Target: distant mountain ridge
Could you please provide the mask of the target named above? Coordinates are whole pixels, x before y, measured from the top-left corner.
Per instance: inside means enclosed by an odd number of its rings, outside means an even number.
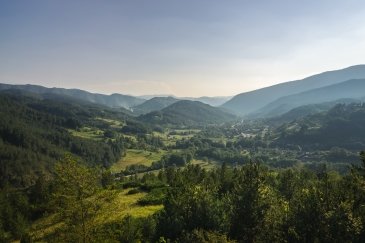
[[[56,88],[57,87],[50,88],[38,85],[24,84],[26,85],[16,85],[10,84],[0,83],[0,91],[10,89],[22,90],[33,93],[38,94],[49,94],[66,95],[75,98],[93,103],[99,104],[113,108],[122,107],[128,109],[135,107],[145,102],[154,98],[166,98],[170,97],[179,100],[186,100],[199,101],[212,106],[219,106],[221,105],[232,97],[228,96],[224,96],[210,97],[206,96],[200,97],[178,97],[171,95],[149,95],[139,96],[125,95],[116,93],[109,95],[94,93],[78,89],[74,89]],[[141,113],[137,113],[137,115]]]
[[[22,90],[30,92],[37,94],[50,94],[63,95],[93,103],[99,104],[114,108],[121,107],[129,109],[130,107],[138,105],[144,102],[146,100],[127,95],[115,94],[107,95],[87,92],[87,91],[76,89],[52,88],[47,88],[42,86],[36,85],[29,85],[31,84],[23,85],[16,85],[4,84],[0,83],[0,90],[11,90],[9,89],[18,90]]]
[[[282,97],[304,92],[313,89],[319,88],[353,79],[360,79],[365,78],[365,65],[356,65],[344,69],[326,72],[311,76],[304,79],[282,83],[272,86],[236,95],[221,106],[241,115],[246,115],[256,111],[264,107],[270,103]]]
[[[357,99],[359,100],[365,97],[365,79],[354,79],[343,82],[304,92],[280,98],[261,109],[256,112],[256,117],[271,117],[280,115],[285,113],[297,107],[313,104],[317,104],[334,101],[342,99]]]
[[[365,65],[357,65],[342,69],[333,71],[329,71],[315,75],[299,80],[282,83],[253,91],[239,94],[230,99],[230,97],[201,97],[197,98],[187,97],[161,97],[145,96],[145,98],[150,97],[154,97],[147,101],[141,98],[128,95],[116,94],[109,95],[93,93],[77,89],[52,88],[48,88],[37,85],[20,85],[0,84],[0,91],[9,89],[29,91],[36,94],[61,95],[113,108],[122,108],[134,110],[134,115],[144,114],[154,111],[158,111],[167,107],[178,100],[183,100],[198,101],[213,106],[218,107],[241,116],[252,117],[252,115],[260,117],[268,117],[277,116],[297,107],[309,104],[328,102],[334,101],[335,99],[350,98],[359,98],[354,96],[350,93],[347,97],[338,95],[326,100],[321,98],[328,97],[328,93],[321,97],[311,97],[312,102],[303,102],[297,99],[305,99],[302,93],[351,80],[359,79],[365,79]],[[355,93],[360,90],[354,90]]]

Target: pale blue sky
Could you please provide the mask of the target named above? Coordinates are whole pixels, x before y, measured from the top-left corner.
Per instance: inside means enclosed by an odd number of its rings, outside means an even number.
[[[134,0],[127,1],[75,0],[0,0],[0,82],[18,84],[30,83],[53,87],[78,88],[101,93],[120,93],[137,95],[148,94],[172,94],[180,96],[231,95],[285,81],[299,79],[320,72],[365,63],[365,1],[315,0],[306,1],[282,0],[253,1],[237,0]]]

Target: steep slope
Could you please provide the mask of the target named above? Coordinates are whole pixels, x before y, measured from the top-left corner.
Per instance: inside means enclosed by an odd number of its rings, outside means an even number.
[[[344,69],[326,72],[300,80],[288,82],[240,94],[234,97],[223,105],[222,106],[241,115],[246,115],[255,111],[263,107],[281,97],[290,95],[338,83],[352,79],[360,79],[365,78],[365,65],[358,65],[356,66],[352,66]]]
[[[20,85],[0,84],[0,90],[4,90],[13,89],[22,90],[30,92],[37,94],[50,94],[63,95],[75,98],[93,103],[104,105],[110,107],[120,107],[129,108],[140,104],[144,102],[145,100],[131,96],[118,94],[107,95],[92,93],[85,91],[77,89],[52,88],[47,88],[42,86],[34,85]]]
[[[151,99],[150,99],[139,105],[132,108],[133,112],[136,114],[145,114],[154,111],[158,111],[171,105],[179,100],[173,97],[155,97]]]
[[[140,117],[141,121],[147,121],[158,124],[186,125],[203,125],[219,123],[235,119],[235,116],[220,109],[197,101],[193,101],[183,100],[184,101],[179,101],[159,111],[149,113]]]
[[[350,80],[336,84],[292,95],[283,97],[269,104],[263,108],[258,111],[255,116],[258,117],[270,117],[277,116],[284,113],[289,111],[294,108],[310,104],[316,104],[320,103],[329,102],[341,99],[360,99],[365,96],[365,79],[353,79],[355,80]]]

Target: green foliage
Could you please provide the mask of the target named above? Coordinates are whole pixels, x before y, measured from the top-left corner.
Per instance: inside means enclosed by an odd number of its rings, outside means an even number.
[[[19,191],[10,190],[2,192],[0,212],[1,219],[0,230],[2,239],[7,240],[18,238],[31,240],[32,234],[26,233],[31,216],[27,214],[32,205],[39,207],[44,203],[52,192],[52,201],[49,205],[58,217],[58,224],[51,234],[45,235],[44,240],[56,242],[164,242],[250,242],[362,242],[365,238],[365,186],[364,166],[353,167],[352,173],[344,176],[329,171],[324,165],[315,173],[305,169],[270,170],[261,164],[249,163],[238,168],[232,168],[224,164],[219,168],[207,171],[196,165],[189,165],[183,168],[170,167],[160,171],[158,175],[147,174],[142,177],[129,177],[122,183],[123,187],[133,187],[130,193],[118,194],[120,205],[108,206],[114,196],[107,190],[102,187],[102,178],[110,175],[77,163],[71,156],[56,165],[55,177],[51,184],[41,178],[29,192],[30,196]],[[102,221],[101,208],[124,210],[127,197],[133,197],[132,205],[151,205],[163,203],[163,209],[152,217],[138,218],[131,216],[120,218],[116,217],[112,220]],[[141,191],[148,192],[145,196],[141,195]],[[109,211],[108,217],[116,213]],[[365,160],[363,152],[360,157]]]
[[[364,204],[364,178],[360,176],[362,168],[358,168],[351,177],[341,177],[335,173],[328,173],[325,168],[316,174],[306,170],[288,170],[272,172],[265,167],[251,162],[240,169],[229,169],[225,165],[219,170],[208,172],[193,166],[187,168],[182,171],[166,171],[164,176],[158,178],[166,178],[170,186],[164,205],[164,210],[158,215],[157,232],[157,238],[162,237],[173,240],[178,239],[188,240],[193,239],[198,242],[206,240],[206,232],[218,232],[230,239],[242,242],[360,242],[364,234],[364,213],[362,208]]]
[[[194,230],[190,233],[186,233],[177,241],[181,242],[185,242],[204,243],[233,243],[237,241],[235,241],[229,240],[226,235],[217,232],[207,231],[199,229],[195,230]]]
[[[121,220],[121,221],[109,223],[103,226],[98,229],[98,235],[93,240],[96,242],[123,242],[127,243],[148,242],[153,242],[152,239],[155,229],[155,225],[156,223],[153,217],[138,218],[128,215]]]
[[[22,191],[18,191],[7,188],[0,191],[0,242],[8,242],[12,240],[12,239],[21,238],[21,236],[25,234],[29,225],[31,210],[28,198],[26,196]]]
[[[257,164],[250,163],[241,170],[238,176],[238,182],[235,186],[232,197],[233,204],[232,219],[230,233],[230,235],[234,238],[244,242],[256,242],[259,238],[261,229],[263,228],[265,221],[265,217],[270,207],[271,198],[270,197],[270,189],[265,182],[268,176],[262,168]]]
[[[156,188],[154,189],[153,189],[144,197],[139,200],[138,203],[139,204],[143,206],[148,205],[160,205],[164,202],[166,190],[163,189],[165,188]]]

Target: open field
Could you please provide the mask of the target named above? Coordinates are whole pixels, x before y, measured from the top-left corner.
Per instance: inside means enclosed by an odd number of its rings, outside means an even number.
[[[115,120],[111,119],[101,118],[100,117],[96,118],[96,119],[104,122],[110,125],[111,127],[116,128],[120,128],[124,126],[124,122],[122,121]]]
[[[152,135],[160,138],[166,146],[168,146],[175,145],[177,141],[184,139],[189,139],[193,137],[195,135],[201,131],[197,129],[175,129],[173,130],[169,130],[163,133],[159,132],[153,132],[153,134]]]
[[[198,165],[207,170],[209,170],[213,169],[217,167],[217,162],[209,161],[205,161],[197,159],[195,159],[191,161],[191,164],[196,165]]]
[[[194,165],[198,165],[202,167],[203,169],[210,170],[216,168],[220,166],[218,162],[214,161],[205,161],[197,159],[193,159],[190,164]],[[161,169],[156,169],[158,170],[153,170],[151,171],[138,173],[136,174],[138,178],[142,178],[145,174],[153,174],[157,176]]]
[[[103,205],[102,211],[96,220],[97,220],[98,224],[103,224],[121,220],[126,216],[130,215],[134,217],[146,217],[151,215],[159,210],[161,210],[163,206],[161,205],[154,205],[142,206],[137,204],[138,200],[142,198],[148,194],[143,192],[130,195],[127,193],[132,189],[127,189],[122,191],[116,193],[116,194],[112,201]]]
[[[163,150],[160,150],[157,152],[144,151],[144,150],[129,149],[127,152],[126,156],[122,158],[116,163],[111,167],[111,171],[114,172],[119,172],[127,167],[127,166],[135,164],[142,164],[147,166],[151,166],[152,162],[160,160],[162,156],[167,152]]]
[[[68,129],[68,131],[74,136],[89,139],[99,140],[103,138],[104,136],[104,132],[95,128],[85,127],[83,127],[78,130]]]

